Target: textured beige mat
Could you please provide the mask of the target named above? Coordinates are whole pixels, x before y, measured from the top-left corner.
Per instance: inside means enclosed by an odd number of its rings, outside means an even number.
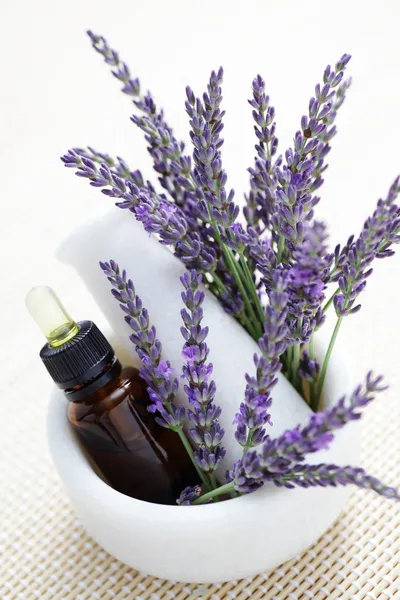
[[[118,562],[104,551],[85,534],[71,508],[47,452],[44,433],[44,416],[46,408],[48,387],[46,373],[38,373],[36,359],[24,373],[24,378],[45,382],[43,398],[21,404],[21,399],[11,393],[7,402],[2,403],[0,417],[8,423],[0,441],[1,456],[0,469],[2,485],[0,504],[0,600],[51,598],[70,600],[109,599],[163,600],[232,599],[302,600],[306,598],[400,600],[400,506],[369,493],[357,490],[339,521],[310,549],[275,571],[251,579],[206,586],[176,584],[159,580],[134,571]],[[371,472],[381,477],[389,484],[400,485],[400,407],[395,386],[368,410],[364,419],[363,440],[363,465]]]

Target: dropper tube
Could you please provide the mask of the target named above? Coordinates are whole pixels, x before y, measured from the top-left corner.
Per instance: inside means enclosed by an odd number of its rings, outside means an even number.
[[[43,285],[34,287],[29,291],[25,299],[26,307],[48,341],[51,347],[55,348],[64,344],[70,340],[78,333],[79,329],[78,325],[70,316],[55,293],[53,289],[48,286]]]

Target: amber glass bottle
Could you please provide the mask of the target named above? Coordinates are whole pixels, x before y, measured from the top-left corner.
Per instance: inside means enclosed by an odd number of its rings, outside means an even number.
[[[198,481],[198,476],[185,449],[176,433],[157,424],[153,416],[147,409],[149,398],[144,383],[136,369],[132,367],[121,368],[117,361],[111,368],[116,375],[101,387],[78,400],[71,399],[68,409],[68,418],[80,440],[94,463],[110,486],[126,495],[146,501],[164,504],[176,504],[176,500],[186,485],[195,485]],[[79,392],[84,392],[84,386]]]
[[[122,368],[109,343],[94,323],[90,321],[75,322],[70,318],[54,293],[50,288],[42,286],[31,290],[27,297],[27,306],[48,339],[40,354],[43,362],[55,382],[64,392],[70,403],[68,407],[68,419],[90,460],[101,477],[114,489],[131,497],[159,504],[174,504],[185,486],[198,484],[198,476],[180,439],[176,433],[157,424],[152,414],[147,410],[150,400],[144,383],[137,369],[130,367]]]

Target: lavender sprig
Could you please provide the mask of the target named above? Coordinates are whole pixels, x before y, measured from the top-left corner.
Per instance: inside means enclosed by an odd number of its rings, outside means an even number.
[[[259,337],[260,329],[255,310],[252,301],[248,296],[247,275],[240,273],[231,249],[226,246],[221,237],[221,231],[230,226],[234,223],[239,213],[239,208],[234,202],[234,191],[226,192],[227,175],[222,167],[221,153],[220,149],[223,143],[223,139],[219,137],[223,127],[222,119],[225,113],[220,108],[222,98],[221,85],[223,77],[223,71],[221,67],[217,73],[212,71],[206,93],[202,94],[204,99],[196,98],[190,87],[186,89],[187,99],[185,106],[190,119],[191,130],[190,134],[194,147],[193,157],[194,167],[192,177],[194,181],[199,213],[202,219],[213,226],[215,240],[219,245],[223,254],[225,267],[230,270],[245,307],[247,327],[249,332],[255,340]],[[252,281],[250,289],[254,293],[254,287]]]
[[[141,299],[136,293],[132,280],[128,279],[125,270],[121,270],[115,261],[111,260],[108,262],[100,262],[100,266],[106,276],[113,287],[111,293],[120,304],[120,308],[125,314],[125,320],[133,331],[130,338],[142,363],[140,370],[141,377],[146,381],[150,398],[153,403],[148,406],[149,411],[156,414],[155,420],[160,425],[177,432],[206,488],[210,489],[209,483],[194,457],[193,451],[183,429],[183,424],[186,410],[183,405],[177,406],[173,403],[179,387],[179,382],[169,361],[161,359],[162,347],[161,342],[156,336],[156,329],[150,322],[147,309],[143,307]]]
[[[110,262],[101,262],[100,266],[114,288],[110,291],[125,314],[125,320],[133,331],[130,338],[142,362],[140,374],[147,384],[149,393],[152,403],[149,408],[150,412],[157,413],[156,420],[160,425],[177,431],[182,429],[185,410],[183,406],[175,407],[173,403],[179,384],[169,362],[162,360],[161,355],[162,348],[161,343],[157,338],[155,327],[150,324],[148,312],[143,306],[140,298],[136,293],[132,280],[128,279],[125,270],[121,270],[116,262],[110,259]]]
[[[277,469],[288,469],[291,462],[296,462],[304,461],[307,454],[328,448],[333,439],[333,431],[341,428],[351,421],[360,419],[361,415],[360,410],[372,402],[376,393],[386,390],[387,386],[382,385],[383,376],[373,377],[372,372],[368,372],[364,386],[357,386],[346,404],[346,398],[342,397],[335,406],[312,415],[308,424],[303,429],[299,426],[286,432],[277,438],[267,440],[263,447],[262,454],[262,465],[275,473]]]
[[[188,216],[182,209],[167,199],[163,194],[159,195],[149,181],[144,182],[140,171],[130,171],[124,161],[119,156],[116,161],[107,155],[88,149],[73,148],[60,158],[66,167],[75,168],[78,176],[89,180],[91,186],[101,188],[102,193],[109,197],[120,200],[115,204],[120,208],[130,210],[143,225],[148,232],[158,234],[161,244],[174,246],[175,255],[189,267],[213,274],[212,289],[220,298],[226,310],[235,315],[241,323],[245,323],[243,304],[237,296],[235,284],[221,259],[217,257],[219,250],[212,235],[212,231],[198,224],[197,220]]]
[[[190,436],[197,447],[194,453],[195,460],[201,469],[211,477],[211,481],[215,484],[214,474],[225,455],[226,451],[221,444],[224,434],[224,430],[217,421],[221,413],[221,408],[215,404],[216,385],[214,381],[210,379],[213,369],[212,363],[207,363],[209,349],[206,342],[209,327],[202,327],[204,292],[199,289],[203,277],[192,270],[181,277],[181,282],[183,286],[182,299],[186,308],[180,311],[184,325],[180,330],[185,341],[183,349],[183,356],[186,361],[182,370],[183,376],[187,382],[184,388],[192,408],[188,413],[189,418],[193,426],[189,431]]]
[[[361,417],[360,410],[373,401],[376,393],[387,389],[382,384],[382,376],[373,377],[371,372],[367,375],[365,386],[359,386],[351,393],[349,404],[345,404],[345,398],[340,399],[336,406],[312,416],[307,426],[294,428],[285,432],[275,439],[267,438],[261,451],[251,450],[235,463],[232,470],[227,473],[228,483],[191,501],[195,505],[211,499],[216,496],[229,493],[235,490],[242,494],[249,493],[259,488],[267,482],[271,482],[278,486],[284,486],[291,488],[298,486],[302,487],[353,484],[366,489],[370,489],[388,498],[400,500],[399,492],[385,485],[375,478],[366,474],[362,469],[332,465],[309,465],[304,462],[308,454],[328,448],[333,438],[332,432]]]
[[[328,253],[326,243],[327,237],[326,228],[323,223],[314,221],[312,225],[308,223],[305,225],[303,242],[294,250],[293,259],[289,268],[289,283],[288,287],[289,297],[289,311],[291,322],[291,332],[293,337],[298,343],[308,341],[316,327],[321,325],[324,319],[321,307],[325,296],[324,292],[329,277],[330,269],[333,259],[333,255]]]
[[[358,467],[344,466],[339,466],[331,464],[308,465],[301,463],[291,466],[291,472],[285,475],[274,477],[273,482],[278,486],[283,486],[290,489],[296,486],[306,488],[318,486],[323,487],[330,487],[344,486],[352,484],[363,489],[371,490],[386,498],[400,501],[400,495],[396,488],[385,485],[380,480],[373,476],[368,475],[364,469]]]
[[[61,159],[65,167],[76,169],[76,175],[89,180],[91,186],[104,189],[101,190],[105,195],[116,198],[121,198],[131,199],[131,185],[134,184],[140,188],[145,188],[153,193],[154,189],[150,182],[145,183],[142,175],[140,171],[131,171],[124,160],[120,156],[115,159],[106,154],[97,152],[93,148],[89,147],[87,149],[79,148],[70,149]],[[132,204],[130,206],[135,202],[131,200]]]
[[[257,154],[254,168],[249,168],[251,188],[250,192],[246,199],[246,205],[243,210],[248,226],[262,234],[260,220],[265,228],[269,228],[270,220],[275,208],[275,189],[277,184],[276,173],[276,167],[281,164],[281,156],[275,163],[271,160],[276,153],[279,141],[275,135],[276,124],[274,120],[276,110],[270,104],[270,99],[265,90],[265,82],[261,76],[257,75],[252,84],[253,98],[247,102],[253,107],[252,115],[255,123],[254,128],[258,141],[255,147]]]
[[[366,220],[362,231],[358,239],[354,241],[354,236],[350,237],[346,245],[342,249],[338,246],[335,251],[335,268],[330,281],[338,281],[340,292],[334,296],[334,307],[339,318],[357,312],[362,308],[360,304],[354,306],[355,301],[367,284],[367,279],[372,273],[370,266],[375,258],[384,258],[394,254],[394,250],[391,248],[392,244],[400,243],[400,207],[393,203],[400,192],[400,179],[398,176],[391,187],[385,200],[380,199],[372,216]]]
[[[274,278],[273,287],[269,293],[269,304],[265,310],[266,316],[264,334],[258,342],[262,355],[254,354],[254,362],[256,369],[255,376],[246,375],[246,384],[244,401],[240,406],[239,412],[235,416],[234,422],[237,426],[235,434],[236,439],[244,448],[244,453],[265,441],[266,435],[265,425],[271,425],[271,417],[268,411],[272,402],[271,392],[277,382],[277,375],[281,368],[280,358],[288,346],[288,329],[286,324],[288,295],[286,291],[287,287],[287,280],[286,273],[277,271]]]
[[[339,291],[333,297],[334,306],[338,318],[328,347],[317,383],[314,395],[314,407],[317,408],[319,399],[322,391],[330,358],[344,317],[357,312],[362,308],[360,304],[353,305],[367,284],[367,279],[373,272],[371,265],[375,258],[384,258],[393,254],[392,244],[400,243],[400,208],[394,202],[400,192],[400,179],[398,176],[391,186],[385,200],[379,200],[377,208],[372,216],[366,220],[364,227],[358,239],[354,242],[354,236],[350,237],[345,247],[341,251],[339,245],[335,251],[335,267],[330,280],[339,282]]]
[[[136,116],[132,116],[132,121],[144,131],[146,140],[149,144],[149,152],[153,159],[155,169],[160,175],[159,180],[164,189],[166,189],[177,204],[184,207],[187,194],[179,182],[179,177],[188,175],[191,169],[190,157],[183,155],[184,143],[176,140],[171,129],[165,121],[163,111],[158,109],[150,92],[143,96],[141,94],[139,78],[132,78],[129,68],[119,57],[118,53],[110,47],[104,37],[88,31],[88,35],[91,39],[93,48],[104,57],[106,63],[114,67],[112,74],[123,83],[122,92],[131,97],[135,105],[145,116],[141,118]],[[160,132],[161,144],[157,137],[148,132],[149,128]]]
[[[220,148],[223,144],[223,139],[219,137],[223,127],[222,119],[225,113],[220,108],[222,97],[221,86],[223,78],[223,69],[221,68],[216,72],[212,71],[206,93],[202,94],[204,99],[196,98],[190,87],[186,89],[187,99],[185,106],[190,119],[191,130],[190,135],[194,147],[193,158],[194,164],[193,177],[197,188],[196,192],[202,218],[206,221],[212,218],[215,222],[223,227],[231,225],[237,218],[240,208],[233,203],[234,191],[227,192],[225,188],[228,177],[222,167],[221,154]]]
[[[386,498],[400,501],[400,495],[396,488],[385,485],[377,478],[367,474],[364,469],[350,466],[340,466],[329,464],[310,465],[302,463],[291,465],[287,472],[272,472],[264,467],[261,456],[252,450],[242,459],[236,463],[229,475],[233,489],[242,494],[250,493],[261,487],[267,482],[272,482],[278,487],[284,487],[291,489],[298,487],[306,488],[319,486],[324,487],[332,487],[354,485],[363,489],[371,490]],[[206,499],[212,494],[206,494],[198,499],[193,497],[190,502],[195,504],[200,503],[202,499]],[[231,490],[225,488],[224,493]]]
[[[138,78],[132,78],[129,68],[125,62],[121,61],[117,52],[111,48],[109,46],[105,38],[92,32],[88,29],[87,33],[91,40],[93,48],[104,57],[105,62],[109,65],[117,68],[111,72],[116,78],[124,84],[122,92],[134,98],[140,96],[140,82]]]
[[[163,195],[157,195],[150,182],[144,183],[142,175],[139,171],[129,172],[129,177],[121,178],[118,168],[128,170],[122,159],[118,159],[117,166],[110,167],[105,163],[100,165],[77,149],[72,149],[61,159],[67,167],[77,168],[77,175],[89,180],[92,186],[102,188],[102,193],[112,198],[120,199],[116,204],[119,208],[131,210],[149,233],[156,233],[159,237],[162,244],[173,246],[177,256],[188,266],[212,273],[216,269],[217,263],[216,250],[211,246],[205,244],[192,222],[188,220],[182,210]]]
[[[318,202],[320,198],[313,196],[313,192],[321,186],[323,182],[321,174],[325,169],[324,160],[330,149],[329,142],[336,133],[336,127],[332,125],[335,120],[338,108],[343,104],[345,93],[350,84],[350,80],[338,87],[342,81],[345,69],[351,57],[346,54],[336,63],[334,70],[328,65],[324,73],[323,85],[317,84],[315,91],[315,97],[310,98],[308,116],[303,116],[301,122],[301,130],[296,133],[295,138],[294,149],[288,149],[285,154],[286,163],[283,168],[277,168],[278,187],[275,194],[277,210],[273,215],[272,224],[280,237],[278,251],[278,262],[280,262],[284,254],[290,257],[295,247],[303,241],[303,222],[312,220],[313,214],[313,208]]]

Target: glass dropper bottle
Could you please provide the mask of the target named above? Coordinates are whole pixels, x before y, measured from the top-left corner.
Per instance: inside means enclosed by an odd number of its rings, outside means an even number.
[[[67,413],[69,422],[84,450],[104,480],[117,491],[138,499],[161,504],[174,504],[184,487],[198,484],[198,476],[178,435],[172,431],[157,424],[153,416],[147,409],[150,403],[145,383],[141,378],[137,369],[130,367],[122,367],[108,341],[92,321],[75,322],[69,315],[52,289],[46,286],[39,286],[32,289],[26,297],[27,308],[47,339],[39,355],[53,380],[63,391],[69,402]]]

